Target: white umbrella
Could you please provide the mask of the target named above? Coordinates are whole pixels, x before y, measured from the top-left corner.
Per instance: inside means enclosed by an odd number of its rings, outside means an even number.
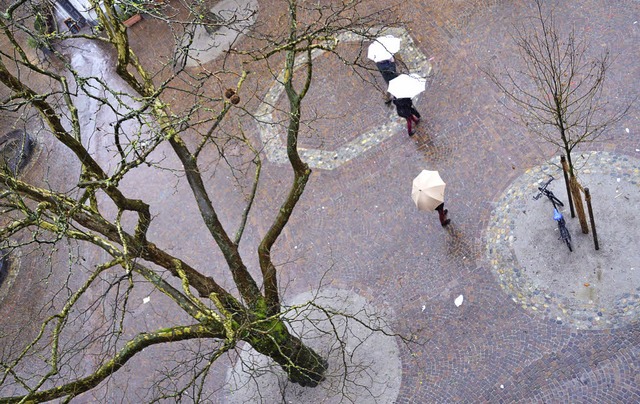
[[[438,171],[423,170],[413,181],[412,193],[411,194],[412,198],[419,210],[424,211],[433,211],[439,205],[444,202],[444,191],[446,185],[439,175]]]
[[[414,74],[409,75],[405,74],[401,74],[389,82],[388,92],[397,98],[411,98],[424,91],[425,91],[426,79]]]
[[[400,47],[401,39],[394,37],[391,34],[386,36],[377,38],[368,48],[368,58],[372,60],[377,63],[378,62],[390,59],[395,53],[399,51]]]

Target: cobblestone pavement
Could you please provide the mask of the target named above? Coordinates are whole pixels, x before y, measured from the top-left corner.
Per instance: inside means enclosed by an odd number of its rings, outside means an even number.
[[[574,164],[580,167],[580,181],[588,186],[591,196],[599,242],[599,249],[595,251],[592,233],[586,235],[581,232],[578,220],[568,220],[567,227],[572,237],[573,253],[557,242],[559,235],[555,221],[550,220],[554,212],[551,204],[544,197],[541,204],[533,198],[542,182],[551,176],[557,178],[548,188],[566,202],[566,192],[559,158],[529,170],[514,181],[499,200],[485,234],[485,243],[490,266],[501,286],[512,299],[526,309],[538,312],[560,325],[567,321],[576,329],[606,329],[637,322],[640,302],[640,274],[637,270],[638,256],[632,252],[640,237],[640,222],[636,220],[635,207],[640,206],[640,161],[627,156],[603,152],[589,152],[574,156]],[[556,208],[569,218],[571,209],[566,205]]]
[[[502,0],[418,1],[407,2],[402,14],[411,19],[405,28],[431,68],[427,92],[415,103],[423,118],[416,135],[408,138],[402,121],[383,105],[381,94],[370,84],[359,85],[340,61],[326,58],[308,98],[309,106],[326,109],[339,96],[342,105],[354,106],[351,110],[324,114],[301,139],[302,148],[333,150],[384,124],[396,133],[377,137],[375,147],[368,147],[334,167],[317,168],[274,255],[280,263],[287,295],[298,295],[318,286],[322,277],[329,287],[354,291],[377,306],[387,307],[397,316],[392,320],[397,332],[414,336],[415,344],[402,347],[402,382],[397,403],[466,402],[640,402],[640,327],[633,320],[614,328],[581,331],[570,322],[559,323],[514,301],[500,285],[487,256],[486,233],[503,192],[529,170],[554,158],[554,149],[537,142],[499,113],[500,96],[481,71],[492,59],[507,60],[513,54],[508,34],[509,26],[532,11],[523,2]],[[557,11],[596,47],[606,47],[619,56],[612,62],[608,96],[622,103],[636,97],[640,65],[640,3],[634,0],[590,0],[575,2],[558,2]],[[411,180],[423,169],[439,170],[447,185],[447,204],[452,222],[448,228],[441,228],[436,215],[418,212],[410,198]],[[160,211],[152,229],[157,243],[180,255],[184,246],[201,245],[197,236],[205,231],[196,214],[179,213],[165,219]],[[606,133],[591,149],[640,158],[640,114],[637,102],[626,118]],[[283,199],[279,185],[286,184],[290,174],[277,162],[266,161],[262,180],[273,186],[260,196],[256,210],[270,213]],[[246,237],[248,245],[263,234],[269,220],[253,214]],[[180,186],[154,197],[168,210],[180,203]],[[115,377],[134,378],[138,366],[152,366],[152,359],[141,357]],[[133,46],[147,40],[151,24],[131,28]],[[187,252],[195,265],[211,263],[208,248]],[[145,178],[147,187],[177,180],[167,173],[165,178]],[[154,57],[161,47],[158,40],[140,55]],[[452,301],[462,293],[465,302],[457,308]],[[238,213],[229,203],[223,217]],[[214,369],[224,375],[223,360]],[[216,186],[233,186],[232,182],[224,180]],[[261,85],[266,95],[270,83]],[[628,253],[640,257],[637,249]],[[131,397],[144,396],[132,391]]]
[[[407,29],[420,50],[429,58],[434,70],[425,95],[416,104],[424,119],[415,137],[407,138],[403,125],[397,125],[395,135],[333,171],[316,170],[282,246],[283,259],[294,263],[286,266],[292,291],[313,287],[327,269],[333,287],[350,288],[381,305],[394,307],[398,331],[415,333],[420,344],[403,353],[403,383],[398,402],[639,402],[640,332],[637,321],[615,329],[579,330],[572,324],[560,324],[513,301],[501,288],[487,260],[483,237],[502,192],[527,171],[554,157],[554,150],[533,140],[524,129],[514,126],[498,113],[500,96],[480,71],[495,57],[507,61],[512,51],[508,34],[509,26],[531,11],[519,2],[498,1],[416,2],[406,6],[412,20]],[[596,47],[607,46],[618,56],[610,70],[612,79],[609,84],[619,99],[627,101],[638,95],[633,85],[640,76],[640,61],[635,51],[640,35],[640,5],[636,2],[587,1],[558,6],[557,15],[567,15],[579,33],[584,32]],[[448,229],[441,229],[436,216],[417,212],[409,196],[412,178],[424,168],[439,170],[448,185],[447,202],[453,222]],[[639,158],[639,117],[637,104],[625,120],[610,130],[593,149]],[[317,136],[335,143],[335,130],[342,130],[345,142],[379,124],[379,116],[389,117],[381,104],[356,114],[347,130],[327,120]],[[329,103],[340,87],[338,82],[318,95],[310,94],[311,103]],[[369,89],[350,86],[352,104],[378,96]],[[328,85],[340,70],[336,64],[317,76]],[[461,293],[466,300],[458,309],[452,302]],[[278,176],[277,166],[267,170],[274,177]]]

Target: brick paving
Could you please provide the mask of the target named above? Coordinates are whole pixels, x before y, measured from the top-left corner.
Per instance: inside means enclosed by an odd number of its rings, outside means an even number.
[[[370,84],[359,86],[356,77],[343,78],[347,92],[336,97],[315,87],[312,100],[323,114],[331,114],[330,103],[358,104],[349,122],[316,121],[320,133],[333,133],[328,138],[308,137],[302,143],[311,148],[333,147],[381,124],[381,118],[398,120],[397,133],[333,170],[316,169],[274,256],[280,263],[287,295],[295,295],[317,287],[323,274],[331,287],[352,290],[375,304],[393,310],[396,332],[415,336],[417,343],[402,348],[403,375],[397,403],[466,402],[640,402],[640,328],[637,321],[613,329],[579,330],[568,323],[558,324],[517,304],[504,292],[490,268],[483,237],[503,191],[528,170],[549,160],[555,153],[549,146],[537,142],[498,113],[500,96],[480,71],[493,57],[508,58],[512,49],[507,34],[510,24],[528,13],[528,7],[516,1],[406,1],[402,14],[412,19],[406,26],[416,44],[434,66],[427,91],[415,105],[424,117],[415,137],[409,138],[400,118],[386,112],[379,92]],[[610,92],[623,101],[636,98],[639,69],[640,3],[633,0],[588,0],[566,4],[559,2],[557,12],[567,14],[579,32],[583,30],[595,46],[605,45],[618,55],[611,68]],[[169,215],[174,205],[193,203],[180,195],[185,185],[167,173],[165,178],[144,177],[149,188],[169,180],[176,188],[154,196],[162,204],[152,227],[153,239],[177,254],[188,253],[190,262],[216,271],[208,248],[186,251],[184,246],[202,245],[203,225],[185,226],[200,220],[195,211]],[[448,184],[446,198],[453,224],[443,230],[435,215],[418,212],[410,199],[411,179],[424,168],[438,170]],[[626,118],[604,135],[594,149],[640,158],[640,111],[636,103]],[[265,162],[263,180],[267,184],[255,206],[258,212],[274,212],[290,175],[279,163]],[[269,218],[256,213],[251,216],[244,252],[264,233]],[[342,79],[332,74],[341,62],[327,57],[315,73],[318,84]],[[131,28],[133,47],[148,41],[151,23]],[[155,41],[141,52],[141,58],[161,58],[163,41]],[[270,75],[251,78],[257,90],[268,91]],[[152,359],[143,356],[132,362],[131,370],[141,365],[152,366]],[[237,206],[228,204],[222,215],[225,221],[237,214]],[[218,187],[234,187],[229,178],[215,181]],[[135,371],[125,369],[116,379],[135,377]],[[462,293],[466,300],[457,308],[452,301]],[[223,376],[225,368],[223,361],[214,368]],[[130,397],[145,397],[142,393],[132,391]]]
[[[403,353],[403,383],[398,402],[628,402],[640,401],[638,345],[640,334],[637,321],[615,329],[581,331],[569,324],[558,324],[517,304],[501,289],[485,256],[482,236],[501,193],[523,173],[555,156],[550,146],[538,142],[498,113],[500,96],[480,71],[494,56],[507,59],[512,48],[507,33],[511,24],[529,12],[520,2],[464,2],[411,2],[409,31],[424,54],[433,59],[434,73],[425,95],[416,103],[424,118],[415,138],[408,138],[401,124],[395,136],[331,172],[316,170],[279,251],[284,260],[297,259],[285,268],[292,292],[316,286],[320,276],[330,268],[331,285],[353,290],[381,305],[390,305],[395,312],[398,331],[417,335],[419,343]],[[638,95],[633,85],[640,73],[636,47],[640,31],[634,21],[640,18],[640,4],[629,1],[616,3],[589,1],[570,6],[558,5],[557,14],[568,12],[579,33],[583,28],[596,47],[605,44],[619,55],[610,71],[613,77],[610,83],[620,100],[629,100]],[[418,213],[409,198],[411,179],[423,168],[439,170],[447,183],[447,205],[454,223],[443,231],[435,214]],[[628,117],[591,148],[638,157],[638,109],[635,105]],[[350,88],[353,101],[380,97],[372,88]],[[379,123],[379,116],[360,115],[357,126],[362,130]],[[319,81],[334,79],[329,66],[316,74]],[[452,302],[461,293],[466,298],[459,309]],[[327,103],[332,101],[332,94],[323,94]],[[275,177],[278,167],[267,167]],[[370,111],[378,113],[382,107],[376,105]],[[327,123],[329,130],[341,128]]]

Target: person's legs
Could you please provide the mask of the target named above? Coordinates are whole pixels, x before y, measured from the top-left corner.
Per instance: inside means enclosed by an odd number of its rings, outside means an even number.
[[[445,226],[449,224],[451,220],[447,218],[448,209],[444,209],[444,203],[443,203],[436,207],[436,211],[438,211],[439,217],[440,222],[442,226]]]
[[[407,124],[407,128],[409,136],[411,136],[415,133],[414,132],[412,129],[412,121],[413,123],[412,117],[408,117],[407,119],[406,117]]]

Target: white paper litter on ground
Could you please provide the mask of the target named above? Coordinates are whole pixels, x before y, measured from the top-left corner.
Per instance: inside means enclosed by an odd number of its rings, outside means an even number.
[[[458,307],[462,304],[464,299],[462,294],[454,300],[455,305]]]

